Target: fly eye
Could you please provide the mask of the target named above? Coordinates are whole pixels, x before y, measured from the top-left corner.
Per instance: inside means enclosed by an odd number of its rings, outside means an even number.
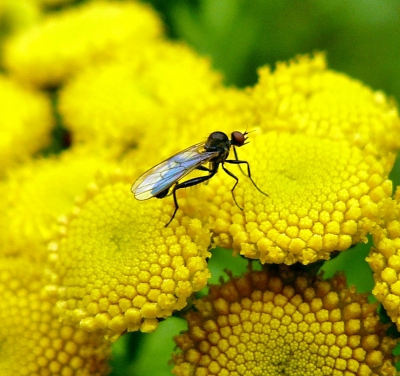
[[[244,145],[246,140],[245,134],[242,133],[238,131],[235,131],[231,133],[231,144],[239,147]]]

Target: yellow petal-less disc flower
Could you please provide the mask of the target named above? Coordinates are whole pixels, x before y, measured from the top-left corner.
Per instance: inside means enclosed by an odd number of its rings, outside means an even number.
[[[50,101],[48,97],[42,93],[25,88],[4,75],[0,75],[0,177],[4,174],[5,169],[10,168],[18,162],[27,160],[31,155],[47,145],[50,141],[50,134],[54,123]]]
[[[198,206],[210,206],[207,215],[217,245],[232,249],[247,257],[260,259],[262,263],[282,263],[291,264],[299,261],[306,264],[322,259],[329,259],[331,251],[346,250],[353,244],[364,241],[366,236],[382,217],[385,206],[390,200],[392,185],[387,176],[393,164],[393,156],[379,157],[372,146],[360,149],[343,140],[333,140],[312,136],[273,131],[264,133],[260,131],[250,134],[250,143],[238,149],[239,159],[249,162],[253,180],[267,196],[258,191],[247,177],[235,165],[225,165],[240,181],[233,193],[243,212],[235,205],[231,193],[235,180],[222,170],[206,184],[185,194],[198,202]],[[243,171],[248,174],[244,164]]]
[[[49,16],[41,23],[30,28],[24,32],[14,36],[6,43],[3,57],[5,67],[20,80],[40,86],[57,86],[66,79],[86,66],[96,64],[109,59],[117,49],[126,44],[140,44],[147,43],[162,33],[162,27],[159,19],[151,8],[145,5],[133,2],[114,2],[94,1]]]
[[[59,109],[67,128],[70,129],[76,142],[93,142],[97,140],[103,143],[110,144],[117,142],[127,145],[140,143],[142,136],[151,130],[158,135],[167,127],[164,121],[168,118],[177,118],[188,106],[193,108],[213,94],[216,89],[222,87],[221,78],[219,74],[211,70],[209,60],[201,57],[185,45],[163,41],[149,44],[138,53],[135,49],[122,49],[113,61],[86,71],[78,75],[65,86],[60,95]]]
[[[392,204],[388,205],[384,223],[380,224],[373,232],[373,240],[374,246],[371,250],[369,257],[367,259],[374,273],[375,286],[372,292],[379,302],[381,302],[391,319],[397,326],[400,331],[400,281],[399,277],[400,269],[400,190],[398,187]]]
[[[59,320],[55,299],[46,293],[43,275],[44,271],[44,266],[21,258],[8,258],[0,257],[0,319],[1,323],[0,336],[0,375],[5,376],[35,376],[39,375],[56,376],[62,375],[67,376],[77,375],[84,376],[105,376],[109,370],[108,361],[110,357],[111,350],[109,342],[99,335],[85,332],[75,327],[62,324]]]
[[[64,152],[61,156],[30,161],[20,167],[9,172],[5,180],[0,182],[0,213],[0,254],[16,255],[21,254],[35,258],[47,259],[47,251],[41,252],[34,252],[36,244],[46,244],[58,231],[57,218],[71,211],[73,207],[76,196],[84,194],[86,187],[94,178],[97,172],[103,171],[114,170],[115,166],[112,157],[95,151],[90,148],[77,148]]]
[[[187,300],[193,292],[198,291],[206,285],[209,275],[206,260],[209,256],[210,232],[203,228],[200,221],[192,219],[180,211],[175,220],[165,229],[164,225],[168,222],[173,211],[173,204],[154,199],[143,202],[135,200],[130,190],[131,178],[115,174],[103,180],[89,190],[87,196],[77,207],[74,215],[67,220],[62,237],[51,245],[53,266],[53,289],[58,295],[58,306],[65,323],[78,323],[84,331],[104,333],[110,340],[116,340],[123,332],[140,330],[144,332],[155,331],[159,319],[169,317],[174,310],[179,310],[186,306]]]
[[[391,352],[397,341],[385,335],[385,326],[379,322],[375,304],[369,304],[366,296],[355,293],[355,288],[347,289],[344,276],[337,276],[327,281],[282,270],[270,271],[249,272],[243,277],[234,278],[220,286],[211,286],[209,295],[195,303],[199,312],[192,311],[186,317],[189,326],[188,331],[174,338],[181,351],[173,355],[174,366],[173,373],[179,376],[193,375],[200,376],[212,375],[227,376],[245,375],[249,376],[258,375],[278,376],[283,374],[292,376],[395,375],[394,358]]]
[[[253,88],[249,89],[255,122],[264,129],[271,130],[302,132],[307,135],[321,136],[335,140],[342,139],[349,140],[352,144],[362,147],[369,143],[375,145],[381,153],[398,150],[400,146],[400,140],[398,136],[400,129],[400,121],[395,103],[388,100],[382,92],[372,90],[356,80],[352,79],[348,76],[328,69],[324,53],[317,53],[314,57],[300,56],[288,63],[279,63],[273,73],[268,67],[259,68],[259,81]]]

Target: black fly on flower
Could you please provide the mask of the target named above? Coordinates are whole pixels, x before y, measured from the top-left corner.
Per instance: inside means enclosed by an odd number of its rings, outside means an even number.
[[[217,131],[210,134],[206,141],[194,145],[178,153],[150,169],[140,176],[134,183],[131,189],[137,200],[145,200],[153,197],[164,198],[168,194],[171,187],[173,186],[172,192],[174,200],[175,209],[170,220],[165,226],[166,227],[171,223],[179,207],[176,195],[176,190],[196,185],[211,179],[217,172],[220,165],[224,171],[236,181],[231,190],[233,199],[237,207],[241,210],[243,210],[238,204],[234,195],[234,190],[238,183],[239,179],[230,171],[225,167],[224,163],[237,164],[247,164],[248,177],[258,191],[267,196],[267,194],[261,191],[252,179],[250,169],[249,163],[238,159],[237,151],[235,147],[240,147],[246,144],[247,137],[248,132],[242,133],[238,131],[232,132],[230,141],[225,133]],[[203,176],[190,179],[181,183],[178,181],[196,169],[208,172],[208,175]],[[227,159],[232,145],[233,147],[235,159]],[[203,165],[209,162],[209,168]]]

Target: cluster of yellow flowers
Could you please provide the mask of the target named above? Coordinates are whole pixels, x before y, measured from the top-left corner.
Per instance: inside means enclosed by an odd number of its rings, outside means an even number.
[[[175,339],[181,351],[173,356],[176,375],[256,375],[260,374],[323,375],[394,375],[394,340],[385,335],[386,326],[378,322],[376,307],[346,285],[342,275],[327,281],[291,271],[290,266],[297,262],[308,265],[366,240],[367,234],[373,234],[375,246],[369,258],[377,283],[373,292],[397,324],[400,314],[399,261],[399,194],[392,199],[392,181],[388,178],[399,144],[400,121],[396,107],[382,92],[374,92],[356,80],[328,69],[324,55],[301,56],[288,63],[279,63],[274,71],[261,67],[257,84],[246,89],[224,88],[221,74],[213,70],[208,59],[199,56],[186,45],[166,40],[160,18],[150,7],[134,1],[90,1],[72,7],[67,0],[33,0],[24,7],[8,2],[0,5],[0,16],[15,20],[10,30],[2,31],[2,74],[0,78],[0,195],[0,316],[5,330],[0,330],[0,375],[106,375],[111,344],[127,331],[156,331],[159,321],[186,307],[191,296],[205,287],[210,274],[207,263],[211,248],[223,247],[264,264],[287,264],[281,269],[252,272],[212,288],[208,296],[196,302],[197,313],[187,314],[189,330]],[[222,170],[206,184],[176,191],[180,209],[166,228],[175,207],[173,196],[141,202],[134,199],[130,185],[148,168],[193,144],[203,141],[212,131],[249,131],[251,144],[237,150],[239,159],[249,162],[249,171],[230,164],[228,168],[240,181],[232,193],[235,180]],[[36,155],[50,144],[55,123],[66,131],[65,149],[56,156]],[[264,195],[245,176],[248,172]],[[51,7],[65,7],[52,13]]]

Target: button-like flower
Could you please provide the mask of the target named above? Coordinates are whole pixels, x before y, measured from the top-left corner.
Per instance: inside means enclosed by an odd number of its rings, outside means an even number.
[[[355,288],[347,289],[344,276],[337,276],[327,281],[293,273],[283,269],[278,272],[267,269],[259,272],[250,271],[244,277],[234,278],[220,286],[212,286],[209,295],[196,303],[197,312],[191,311],[186,317],[189,326],[188,330],[174,339],[181,350],[173,356],[175,366],[172,373],[179,376],[192,375],[261,375],[276,376],[284,374],[293,376],[314,375],[395,375],[395,369],[391,363],[393,359],[391,353],[396,341],[386,336],[384,325],[380,323],[376,311],[376,304],[369,304],[366,296],[355,293]]]
[[[362,148],[368,144],[374,145],[381,152],[397,151],[400,147],[400,140],[398,136],[400,129],[400,121],[396,104],[379,91],[374,91],[349,76],[327,69],[326,56],[320,52],[311,57],[306,55],[300,56],[288,63],[278,63],[274,72],[268,67],[259,68],[259,81],[249,92],[256,122],[264,129],[294,132],[336,140],[347,140],[351,143]]]
[[[4,64],[8,70],[20,80],[40,86],[57,86],[67,78],[89,65],[100,63],[110,58],[120,46],[131,44],[142,44],[160,35],[162,31],[161,21],[149,7],[135,2],[99,2],[95,1],[48,16],[46,20],[11,38],[5,46],[4,57]]]
[[[107,145],[117,142],[125,145],[140,144],[143,136],[151,130],[159,135],[166,128],[165,120],[169,118],[173,119],[175,128],[179,127],[178,118],[188,105],[187,113],[204,101],[208,101],[210,96],[214,97],[215,90],[222,89],[220,74],[211,70],[209,60],[201,57],[186,46],[163,41],[150,43],[139,52],[134,48],[126,48],[116,52],[113,61],[91,68],[73,78],[61,91],[59,108],[66,125],[77,142],[90,142],[99,141]]]
[[[375,247],[372,248],[369,256],[367,259],[374,273],[375,286],[372,292],[379,302],[381,302],[391,319],[397,326],[400,331],[400,281],[399,277],[400,273],[400,190],[398,187],[393,201],[387,206],[387,214],[383,223],[374,230],[373,235],[373,240]]]
[[[140,202],[134,199],[130,190],[131,180],[130,176],[121,176],[117,174],[104,179],[89,190],[87,196],[76,208],[73,214],[66,222],[62,237],[51,245],[53,266],[53,290],[58,297],[58,306],[64,322],[79,325],[84,331],[105,333],[110,340],[116,340],[123,332],[140,330],[144,332],[155,331],[159,319],[169,317],[174,310],[179,310],[186,306],[187,300],[193,292],[198,291],[206,285],[209,275],[206,260],[209,256],[210,232],[202,227],[201,222],[180,212],[168,228],[164,227],[172,214],[174,206],[156,199],[145,202]]]
[[[253,180],[268,197],[257,190],[246,175],[247,171],[246,164],[242,167],[244,174],[235,166],[225,165],[240,181],[233,193],[239,205],[243,207],[243,212],[234,203],[231,190],[236,181],[222,170],[206,186],[187,194],[205,202],[211,207],[208,217],[218,245],[232,248],[248,258],[258,258],[264,263],[283,263],[290,264],[299,261],[305,264],[322,259],[328,259],[330,253],[336,250],[346,250],[353,244],[364,241],[367,234],[382,218],[385,206],[390,199],[392,184],[388,177],[393,164],[393,156],[381,157],[371,145],[361,149],[344,140],[333,140],[312,136],[273,131],[264,133],[259,132],[250,134],[251,142],[238,150],[239,158],[249,163]]]
[[[73,326],[64,325],[60,322],[56,306],[56,300],[45,291],[44,265],[22,258],[10,258],[0,257],[0,320],[1,324],[0,337],[0,374],[4,376],[19,375],[23,376],[34,375],[45,375],[54,376],[63,375],[100,376],[107,374],[109,369],[108,363],[110,356],[110,344],[99,334],[86,332]]]
[[[23,87],[18,83],[3,75],[0,75],[0,111],[1,115],[0,126],[0,177],[4,174],[5,169],[11,168],[18,162],[25,161],[34,153],[45,146],[50,142],[50,133],[54,122],[49,98],[45,94]]]

